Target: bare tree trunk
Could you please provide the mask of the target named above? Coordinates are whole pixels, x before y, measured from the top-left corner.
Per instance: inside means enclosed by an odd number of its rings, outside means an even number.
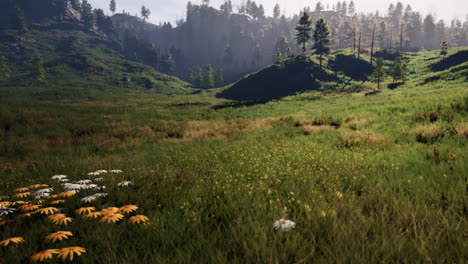
[[[390,36],[389,43],[389,48],[391,49],[393,46],[393,42],[392,44],[393,40],[393,24],[391,24]]]
[[[341,49],[342,41],[342,25],[339,30],[339,38],[338,49]]]
[[[356,30],[354,27],[353,32],[353,55],[355,58],[356,44]]]
[[[403,45],[403,23],[401,24],[400,35],[400,52],[402,51]]]
[[[358,48],[358,59],[360,59],[361,44],[361,39],[362,33],[360,29],[359,35]]]
[[[374,48],[374,43],[375,37],[376,25],[374,25],[374,28],[372,34],[371,50],[370,58],[371,56],[370,60],[371,66],[373,62]]]

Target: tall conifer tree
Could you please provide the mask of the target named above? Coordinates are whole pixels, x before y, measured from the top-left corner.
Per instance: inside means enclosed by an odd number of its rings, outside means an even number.
[[[111,0],[110,3],[109,8],[113,15],[116,11],[116,4],[115,0]]]
[[[302,51],[304,54],[307,50],[307,44],[311,39],[312,23],[311,18],[309,12],[305,11],[304,11],[302,16],[299,21],[296,27],[296,32],[295,37],[296,41],[299,46],[302,46]]]
[[[34,80],[41,82],[45,80],[46,76],[46,72],[43,66],[43,63],[42,56],[38,54],[36,54],[33,60],[33,64],[32,73]]]
[[[8,66],[8,61],[6,58],[6,57],[0,55],[0,80],[5,80],[10,78],[10,75],[11,71],[9,67]]]
[[[384,61],[382,57],[378,57],[376,61],[376,66],[373,73],[372,74],[371,79],[378,84],[378,88],[380,91],[380,84],[383,80],[385,75],[384,65]]]
[[[325,56],[329,54],[331,49],[331,42],[330,31],[326,22],[322,16],[316,23],[316,27],[313,36],[314,42],[314,46],[311,48],[314,50],[314,54],[319,55],[320,67],[322,67],[323,56]]]

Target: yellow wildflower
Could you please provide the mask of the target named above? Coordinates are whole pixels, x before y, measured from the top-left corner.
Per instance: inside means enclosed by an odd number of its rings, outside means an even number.
[[[113,223],[115,223],[119,221],[125,217],[121,214],[115,213],[117,214],[112,214],[104,215],[100,220],[100,222],[107,222],[108,224]]]
[[[82,216],[83,218],[88,219],[95,219],[102,215],[102,213],[100,212],[91,212],[87,214]]]
[[[11,243],[9,242],[17,244],[20,243],[24,243],[25,241],[23,237],[11,237],[13,238],[9,238],[2,241],[0,241],[0,245],[5,246],[9,245]]]
[[[48,218],[50,221],[54,223],[59,221],[61,219],[67,217],[63,214],[52,214],[54,215],[49,215]]]
[[[64,248],[60,249],[60,252],[59,252],[57,257],[63,259],[61,260],[66,260],[68,257],[70,261],[73,261],[74,255],[75,254],[79,256],[80,256],[87,251],[86,250],[85,248],[77,247],[66,247],[68,248]]]
[[[15,192],[26,192],[30,189],[26,187],[21,187],[23,188],[18,188],[13,191]]]
[[[79,215],[88,214],[95,210],[97,208],[93,207],[83,207],[78,209],[74,212]]]
[[[53,233],[49,235],[45,238],[45,241],[49,243],[55,243],[57,240],[62,241],[63,239],[67,239],[70,237],[68,236],[73,236],[72,232],[66,231],[58,231],[60,232]]]
[[[30,257],[30,262],[35,262],[39,261],[41,262],[48,259],[52,259],[54,254],[59,254],[59,250],[57,249],[48,249],[37,253]]]
[[[47,207],[45,208],[40,209],[37,211],[41,214],[50,215],[48,214],[52,214],[58,209],[55,207]]]
[[[120,214],[121,213],[127,214],[135,211],[138,209],[138,206],[134,205],[128,205],[121,207],[119,210]]]
[[[136,215],[138,216],[133,216],[129,218],[128,222],[134,224],[138,224],[145,223],[149,221],[149,218],[147,216],[141,215]]]
[[[16,202],[12,202],[11,205],[14,206],[18,205],[22,205],[26,203],[25,201],[14,201]]]
[[[31,185],[26,188],[31,189],[45,188],[48,188],[49,186],[45,184],[33,184],[35,185]]]
[[[24,193],[19,193],[14,195],[14,197],[19,198],[24,198],[31,195],[30,194],[29,192],[22,192]]]
[[[49,203],[52,205],[55,205],[60,203],[64,203],[66,201],[64,200],[55,200]]]
[[[24,212],[31,211],[32,211],[37,209],[41,207],[41,205],[27,204],[25,204],[23,205],[18,208],[22,211],[26,211]]]
[[[9,207],[12,203],[8,201],[4,201],[0,202],[0,207]]]
[[[104,215],[114,214],[118,212],[119,210],[118,208],[114,207],[108,207],[110,208],[102,209],[101,211],[102,215],[106,216]]]
[[[57,197],[65,197],[63,198],[74,196],[72,195],[76,195],[76,192],[72,191],[67,191],[65,192],[64,192],[57,194]]]

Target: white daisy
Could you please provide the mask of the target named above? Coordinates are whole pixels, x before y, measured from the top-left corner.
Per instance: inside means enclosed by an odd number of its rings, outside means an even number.
[[[85,203],[89,203],[93,202],[98,198],[96,197],[92,195],[93,196],[88,196],[81,199],[81,201]]]
[[[101,174],[108,173],[108,171],[106,170],[97,170],[96,172],[100,173]]]
[[[67,176],[65,175],[55,175],[50,178],[53,180],[62,180],[67,178]]]
[[[82,184],[81,187],[81,189],[86,190],[98,187],[98,185],[96,184]]]
[[[117,186],[121,187],[125,187],[133,184],[132,183],[131,181],[123,181],[117,184]]]
[[[50,195],[50,193],[48,192],[37,192],[33,195],[36,195],[33,197],[37,200],[51,196]]]
[[[57,181],[61,182],[67,182],[70,180],[66,179],[61,179]]]
[[[102,173],[96,172],[91,172],[87,174],[90,176],[97,176],[101,174]]]
[[[53,191],[53,188],[43,188],[45,189],[41,189],[34,192],[34,194],[47,192],[48,193],[49,193]]]
[[[106,188],[106,186],[97,186],[93,188],[96,190],[104,191]]]
[[[283,231],[289,231],[295,227],[295,223],[290,220],[282,219],[275,221],[273,226],[275,230],[281,229],[279,230]]]
[[[124,171],[120,170],[111,170],[108,172],[113,173],[121,173]]]
[[[88,184],[92,182],[93,181],[89,180],[85,179],[87,180],[80,180],[75,183],[82,185],[85,184]]]
[[[101,177],[100,177],[99,178],[95,178],[94,181],[101,181],[105,179]]]
[[[61,185],[67,190],[70,191],[75,191],[80,190],[82,189],[82,185],[79,184],[65,183]]]
[[[108,195],[107,193],[97,193],[93,195],[92,196],[96,198],[97,198],[109,196]]]
[[[4,207],[0,205],[0,217],[4,216],[5,215],[11,214],[15,211],[17,210],[14,208],[12,208]]]

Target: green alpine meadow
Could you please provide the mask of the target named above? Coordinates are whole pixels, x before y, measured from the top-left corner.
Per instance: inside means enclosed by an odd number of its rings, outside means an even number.
[[[270,1],[211,1],[61,0],[1,0],[0,5],[0,264],[33,263],[328,263],[467,263],[468,123],[468,18],[448,20],[404,3],[378,4],[383,12],[368,12],[366,1],[314,1],[307,6]],[[443,14],[455,0],[431,1]],[[163,21],[164,16],[177,17],[177,21]]]

